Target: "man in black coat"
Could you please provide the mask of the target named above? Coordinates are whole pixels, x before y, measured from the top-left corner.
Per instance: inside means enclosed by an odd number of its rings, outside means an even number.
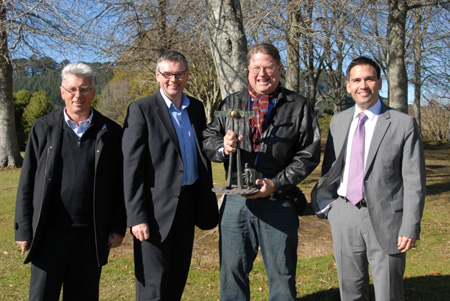
[[[29,250],[25,263],[31,262],[30,300],[59,300],[61,286],[64,285],[63,300],[98,300],[101,267],[107,263],[109,250],[121,244],[126,228],[126,217],[123,199],[121,142],[122,128],[90,107],[95,96],[94,71],[87,65],[79,63],[66,66],[62,71],[61,95],[65,102],[65,107],[36,120],[31,130],[26,150],[17,193],[15,220],[15,239],[23,252]]]
[[[123,143],[124,167],[124,190],[127,213],[127,222],[134,236],[134,246],[136,289],[136,300],[180,300],[187,278],[191,259],[195,224],[204,230],[215,227],[218,222],[218,210],[216,197],[212,190],[212,178],[210,164],[201,150],[203,129],[207,126],[203,104],[197,99],[185,95],[183,91],[189,76],[188,63],[183,55],[174,51],[167,51],[157,60],[156,77],[161,89],[154,94],[136,101],[130,105],[124,127]]]

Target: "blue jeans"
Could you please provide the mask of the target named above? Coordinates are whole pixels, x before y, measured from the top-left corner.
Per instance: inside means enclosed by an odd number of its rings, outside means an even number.
[[[269,286],[269,300],[296,300],[295,277],[296,273],[299,219],[294,206],[290,201],[263,199],[248,200],[239,195],[227,195],[221,208],[220,222],[219,226],[220,232],[220,240],[219,245],[221,266],[220,270],[221,296],[221,301],[234,300],[250,300],[249,274],[252,269],[255,258],[260,247],[268,278]]]

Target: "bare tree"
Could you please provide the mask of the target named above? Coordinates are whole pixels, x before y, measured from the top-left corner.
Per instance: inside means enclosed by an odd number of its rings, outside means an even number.
[[[314,11],[314,1],[309,0],[302,3],[300,18],[300,28],[302,28],[300,35],[300,47],[301,51],[300,58],[301,63],[304,68],[303,74],[305,81],[304,89],[306,98],[310,100],[314,106],[316,101],[317,89],[317,85],[320,75],[324,68],[323,63],[324,58],[323,54],[324,48],[315,48],[317,47],[314,31],[314,19],[313,15]]]
[[[405,37],[410,27],[405,25],[412,10],[425,5],[433,6],[450,1],[425,0],[388,0],[384,1],[366,0],[346,0],[339,2],[330,0],[306,1],[282,0],[225,0],[178,0],[174,1],[156,0],[149,1],[139,0],[126,1],[104,0],[72,2],[61,0],[63,10],[58,5],[58,14],[51,15],[49,24],[63,24],[67,32],[66,36],[80,38],[75,32],[77,28],[82,34],[84,44],[99,51],[117,63],[117,69],[128,74],[136,74],[125,84],[126,78],[111,83],[109,91],[115,93],[122,87],[129,87],[129,100],[139,95],[132,87],[139,86],[150,92],[154,84],[154,71],[156,58],[166,49],[178,50],[187,56],[191,66],[190,81],[185,92],[203,100],[209,118],[220,99],[220,91],[223,97],[246,86],[246,63],[247,43],[270,42],[276,45],[285,59],[286,71],[284,75],[287,87],[302,93],[314,103],[319,99],[328,99],[338,111],[344,95],[343,70],[348,58],[370,53],[380,65],[389,82],[391,103],[394,107],[407,104],[407,67],[410,50],[405,45]],[[429,79],[427,91],[438,84],[438,75],[444,68],[432,75],[431,63],[422,57],[420,65],[422,77],[420,88],[424,88],[425,78]],[[84,10],[86,18],[80,18],[82,26],[76,26],[69,23],[80,7],[80,3],[88,7]],[[42,4],[50,4],[52,0],[42,0],[39,6],[27,6],[27,12],[42,8]],[[29,26],[24,30],[15,32],[17,36],[28,37],[22,33],[33,30],[35,36],[36,28]],[[48,32],[54,38],[62,31],[57,26]],[[32,0],[14,0],[15,3],[25,3]],[[71,19],[64,14],[64,10],[71,11]],[[328,82],[318,88],[319,79]],[[443,41],[449,39],[441,35]]]
[[[433,140],[444,141],[449,140],[449,128],[448,124],[450,120],[450,105],[444,105],[435,100],[430,100],[427,106],[422,107],[422,135],[427,138]]]
[[[246,4],[244,8],[244,15],[248,16],[244,22],[247,26],[246,30],[247,36],[256,41],[263,39],[277,45],[281,52],[286,52],[286,58],[285,87],[303,93],[314,105],[319,99],[335,99],[338,107],[339,101],[345,94],[342,89],[342,65],[348,49],[352,47],[352,43],[345,37],[355,28],[349,29],[349,22],[359,13],[358,9],[353,15],[349,13],[354,7],[351,1],[336,2],[331,0],[309,1],[296,1],[292,0],[280,1],[257,1],[243,0]],[[317,84],[320,79],[331,79],[328,86],[334,89],[325,91],[323,87],[319,88]],[[326,68],[329,76],[321,76]],[[354,36],[359,36],[355,32]]]
[[[408,10],[407,0],[389,0],[388,3],[389,8],[388,25],[388,44],[387,67],[389,78],[389,96],[390,106],[400,111],[407,113],[407,102],[408,80],[405,62],[404,60],[406,55],[405,51],[405,35],[406,21]]]
[[[426,12],[423,8],[412,11],[412,37],[411,41],[413,53],[413,72],[412,83],[414,87],[414,92],[413,113],[418,123],[419,128],[421,131],[421,111],[420,107],[421,103],[422,71],[422,58],[423,52],[424,34],[427,30],[430,20],[426,15],[430,16],[431,9],[429,7]]]
[[[11,61],[9,56],[7,34],[7,12],[4,1],[0,5],[0,166],[5,167],[19,167],[22,163],[22,158],[20,154],[15,127],[14,110],[12,91],[12,77],[13,71]]]
[[[435,5],[431,6],[418,7],[411,10],[409,16],[410,27],[412,30],[407,32],[407,61],[408,70],[410,74],[410,82],[414,87],[414,93],[413,114],[420,126],[423,119],[421,116],[421,107],[424,99],[422,95],[426,94],[428,99],[433,99],[441,101],[446,99],[449,92],[450,86],[448,79],[448,58],[450,55],[450,50],[448,46],[448,41],[450,38],[450,12],[439,6]]]
[[[322,43],[324,50],[324,67],[325,75],[323,79],[328,83],[328,89],[318,89],[322,99],[326,99],[330,102],[335,112],[341,111],[341,105],[347,93],[345,88],[344,61],[354,49],[354,44],[359,42],[359,38],[361,30],[361,20],[365,13],[366,7],[355,6],[351,1],[345,1],[337,3],[331,3],[334,1],[324,1],[321,9],[320,16],[322,16],[318,21],[322,33]]]
[[[292,0],[288,0],[287,8],[288,14],[286,28],[286,42],[287,46],[286,65],[286,73],[285,77],[286,81],[285,86],[287,88],[297,92],[299,91],[300,71],[299,53],[300,49],[299,44],[300,30],[300,26],[299,22],[300,18],[300,11],[298,6],[299,2]]]
[[[103,37],[107,37],[104,43],[99,41],[104,52],[109,55],[116,55],[117,70],[118,79],[111,82],[106,92],[110,94],[101,99],[102,107],[107,107],[108,98],[117,98],[110,93],[118,93],[121,87],[129,87],[127,101],[121,102],[121,106],[143,96],[134,92],[132,88],[138,81],[144,91],[154,91],[156,60],[164,50],[177,50],[184,54],[189,61],[190,69],[189,82],[185,90],[186,94],[199,98],[204,104],[207,116],[212,116],[214,110],[221,98],[216,72],[210,50],[208,32],[204,31],[207,25],[206,10],[207,4],[201,0],[155,1],[132,1],[118,2],[111,0],[99,0],[105,7],[97,16],[96,23],[99,27],[105,19],[110,20],[105,27]],[[131,74],[128,78],[119,77],[122,74]],[[129,34],[124,36],[125,31]],[[189,14],[185,12],[196,12]],[[114,85],[118,85],[117,89]]]
[[[88,27],[84,28],[88,40],[95,44],[96,49],[100,51],[104,58],[111,59],[122,66],[131,66],[140,65],[143,71],[151,71],[159,55],[164,51],[172,48],[177,38],[174,28],[167,18],[171,15],[171,8],[166,0],[143,1],[139,0],[127,1],[97,0],[98,13],[92,16],[92,20]]]
[[[191,54],[190,71],[189,80],[186,89],[186,93],[199,99],[203,102],[208,124],[214,117],[214,112],[222,100],[220,87],[215,68],[213,63],[203,63],[206,62],[212,62],[211,53],[206,43],[203,47],[197,47],[195,52]]]
[[[389,48],[388,50],[387,63],[389,78],[389,97],[391,106],[403,112],[407,112],[407,74],[405,61],[406,53],[405,45],[406,37],[406,24],[408,11],[424,7],[431,6],[448,5],[449,1],[439,1],[435,0],[425,1],[410,1],[410,3],[406,0],[389,0],[388,3],[389,10],[388,39]],[[416,53],[417,55],[417,50],[415,47]]]
[[[54,1],[50,0],[33,1],[29,0],[3,0],[0,4],[0,124],[0,166],[7,167],[21,167],[22,161],[17,144],[17,138],[14,126],[14,120],[12,90],[12,84],[11,51],[17,56],[26,55],[31,53],[44,54],[46,50],[53,53],[62,52],[73,54],[84,49],[80,43],[84,43],[82,27],[86,24],[85,16],[89,14],[90,6],[86,3],[75,2],[62,0],[56,5]]]
[[[247,46],[247,41],[243,27],[243,18],[239,0],[206,0],[207,7],[206,8],[207,12],[208,28],[211,50],[219,81],[222,97],[226,97],[227,95],[241,90],[247,83],[246,77],[247,73],[247,64],[246,60]]]

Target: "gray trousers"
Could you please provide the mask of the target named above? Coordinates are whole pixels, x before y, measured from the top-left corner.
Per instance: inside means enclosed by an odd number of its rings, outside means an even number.
[[[369,215],[368,209],[363,207],[359,208],[353,205],[341,197],[336,200],[331,209],[328,216],[333,238],[334,252],[337,268],[339,283],[341,300],[349,301],[352,300],[369,300],[368,286],[369,282],[369,272],[368,270],[369,264],[373,280],[375,291],[375,297],[377,301],[390,300],[403,301],[404,297],[403,277],[405,269],[406,255],[401,253],[391,255],[384,252],[378,242]]]

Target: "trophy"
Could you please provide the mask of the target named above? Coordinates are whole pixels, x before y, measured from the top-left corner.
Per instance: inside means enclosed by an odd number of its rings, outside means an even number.
[[[226,186],[216,187],[212,189],[215,192],[221,194],[235,194],[246,195],[253,194],[259,191],[259,188],[254,185],[255,180],[262,177],[262,175],[253,169],[248,168],[248,163],[245,164],[244,173],[242,172],[241,157],[240,143],[238,140],[237,145],[236,153],[230,153],[229,158],[227,180]],[[233,122],[231,130],[238,135],[239,133],[239,118],[249,118],[255,116],[254,111],[243,111],[238,108],[238,99],[236,95],[230,95],[231,109],[228,111],[216,111],[214,115],[217,117],[231,118]],[[237,176],[237,185],[231,185],[231,178],[233,164],[236,164]],[[236,160],[233,158],[236,157]]]

